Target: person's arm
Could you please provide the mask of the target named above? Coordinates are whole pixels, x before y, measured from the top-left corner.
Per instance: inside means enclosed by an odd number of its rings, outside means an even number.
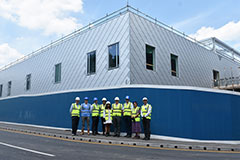
[[[69,110],[70,114],[71,114],[73,107],[73,106],[72,104]]]
[[[145,117],[146,117],[151,113],[152,107],[153,106],[149,105],[148,111]]]
[[[103,118],[105,118],[105,110],[103,110]]]
[[[142,109],[140,107],[140,112],[142,118],[143,116]]]
[[[93,109],[93,105],[88,104],[90,105],[90,111],[91,113]]]
[[[132,102],[130,108],[131,106],[131,111],[134,107]]]

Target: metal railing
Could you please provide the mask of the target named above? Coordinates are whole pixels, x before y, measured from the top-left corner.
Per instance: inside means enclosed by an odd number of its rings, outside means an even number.
[[[236,89],[240,89],[240,77],[228,77],[230,78],[226,78],[217,80],[213,80],[213,86],[214,88],[227,89],[232,89],[232,90]]]
[[[211,50],[211,47],[187,35],[183,32],[181,32],[174,28],[166,24],[159,21],[155,18],[153,18],[150,16],[128,5],[110,14],[105,14],[107,15],[93,22],[88,25],[69,34],[41,48],[9,64],[1,68],[0,67],[0,71],[2,71],[12,66],[40,53],[58,44],[73,38],[77,35],[83,33],[83,32],[93,28],[100,25],[117,16],[119,16],[124,13],[127,12],[131,12],[143,17],[154,23],[159,25],[164,28],[172,32],[199,45],[209,50]]]

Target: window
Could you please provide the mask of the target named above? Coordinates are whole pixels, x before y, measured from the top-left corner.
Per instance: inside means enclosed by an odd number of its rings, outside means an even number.
[[[11,94],[11,88],[12,82],[10,80],[8,83],[8,89],[7,96],[10,96]]]
[[[57,83],[61,82],[61,63],[57,64],[55,66],[55,83]]]
[[[26,90],[30,90],[31,86],[31,74],[28,74],[26,77]]]
[[[87,54],[87,74],[92,74],[96,72],[96,51],[94,51]]]
[[[220,78],[219,71],[213,70],[213,82],[215,87],[218,86],[219,86],[219,80]]]
[[[0,97],[2,97],[3,85],[1,83],[0,88]]]
[[[108,47],[109,57],[109,69],[115,68],[119,67],[119,43],[118,43],[111,45]]]
[[[178,66],[178,56],[171,54],[171,72],[172,76],[174,76],[178,77],[179,76],[178,73],[179,75]]]
[[[150,70],[155,70],[155,47],[149,46],[150,45],[146,45],[146,68]]]

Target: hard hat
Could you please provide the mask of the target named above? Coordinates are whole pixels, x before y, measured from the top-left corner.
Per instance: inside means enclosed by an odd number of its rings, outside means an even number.
[[[114,97],[116,98],[113,100],[118,101],[120,100],[119,97]]]
[[[128,100],[131,98],[128,96],[127,95],[125,99]]]
[[[84,100],[88,100],[88,97],[85,97]]]
[[[76,101],[80,101],[80,98],[78,97],[75,98]]]
[[[108,100],[106,103],[107,104],[111,104]]]
[[[145,101],[146,100],[147,101],[148,100],[147,97],[145,97],[141,100]]]
[[[96,101],[98,100],[95,96],[93,100]]]
[[[104,97],[103,99],[102,97],[102,101],[106,101],[108,100]]]

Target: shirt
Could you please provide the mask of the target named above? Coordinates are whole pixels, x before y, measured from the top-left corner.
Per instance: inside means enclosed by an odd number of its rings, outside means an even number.
[[[80,112],[81,110],[81,116],[84,117],[90,117],[91,109],[91,107],[92,109],[91,104],[87,103],[88,104],[83,103],[81,106]]]
[[[130,104],[130,109],[132,110],[134,107],[132,103],[131,102],[127,102],[132,104]],[[124,106],[125,102],[122,107],[122,110],[124,110]],[[126,104],[127,104],[127,103],[126,102]]]
[[[149,105],[149,108],[147,114],[144,116],[143,116],[142,109],[141,111],[141,115],[142,117],[147,117],[151,112],[152,108],[152,106],[148,104],[142,106],[144,106],[144,107],[148,105]]]

